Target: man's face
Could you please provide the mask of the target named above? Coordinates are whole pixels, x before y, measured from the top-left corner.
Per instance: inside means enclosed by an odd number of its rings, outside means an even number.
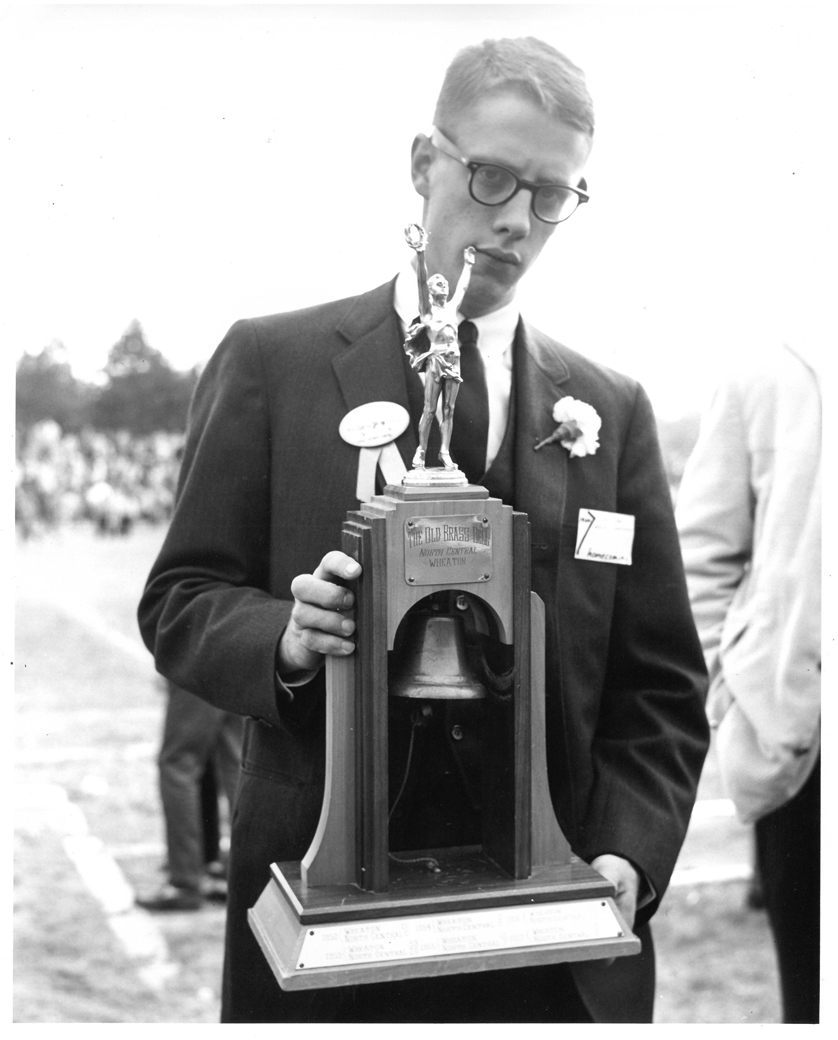
[[[472,244],[477,256],[462,311],[468,317],[478,317],[512,301],[518,281],[536,259],[556,227],[539,220],[531,211],[531,192],[524,188],[506,203],[491,208],[472,200],[468,188],[470,172],[462,165],[433,147],[423,134],[414,141],[412,164],[414,188],[425,198],[423,225],[429,234],[426,257],[429,274],[440,273],[455,286],[463,267],[463,250]],[[456,143],[459,153],[471,160],[497,163],[530,182],[577,186],[592,145],[588,136],[544,112],[535,102],[511,90],[487,97],[459,115],[453,124],[439,128]]]

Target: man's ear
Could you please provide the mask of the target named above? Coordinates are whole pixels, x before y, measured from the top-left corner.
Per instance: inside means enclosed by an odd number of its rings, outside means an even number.
[[[430,167],[434,159],[434,149],[427,135],[419,133],[414,139],[411,152],[411,177],[415,189],[424,199],[429,197],[429,184],[428,175]]]

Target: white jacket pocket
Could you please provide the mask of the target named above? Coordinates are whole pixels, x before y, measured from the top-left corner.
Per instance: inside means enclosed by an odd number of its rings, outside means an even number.
[[[820,748],[820,726],[810,746],[802,750],[788,745],[769,744],[764,741],[739,701],[733,696],[723,678],[719,675],[712,701],[711,721],[716,727],[716,747],[723,784],[728,795],[734,803],[738,815],[743,822],[752,823],[788,802],[802,787],[815,764]]]

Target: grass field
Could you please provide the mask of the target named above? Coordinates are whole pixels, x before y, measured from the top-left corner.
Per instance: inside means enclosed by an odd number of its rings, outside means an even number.
[[[132,907],[133,893],[156,887],[164,854],[155,762],[165,695],[137,633],[134,614],[141,588],[162,536],[161,529],[141,528],[124,539],[100,539],[84,527],[18,545],[15,676],[14,1022],[25,1023],[210,1023],[218,1020],[224,910],[214,906],[192,914],[151,915]],[[716,811],[721,793],[711,757],[702,780],[701,802],[675,877],[653,926],[659,962],[656,1023],[778,1023],[776,967],[764,915],[744,908],[750,835],[735,820]]]

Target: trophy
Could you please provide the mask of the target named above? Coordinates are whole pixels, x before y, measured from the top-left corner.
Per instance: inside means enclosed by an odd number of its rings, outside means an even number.
[[[475,252],[465,251],[463,272],[451,300],[444,277],[426,274],[424,229],[411,224],[405,238],[417,254],[420,320],[408,329],[405,347],[415,368],[425,367],[425,400],[413,470],[346,515],[341,548],[364,568],[356,586],[356,652],[349,658],[326,658],[327,760],[324,801],[316,834],[302,861],[272,864],[270,881],[249,915],[251,927],[282,989],[299,990],[636,954],[641,947],[615,905],[613,884],[573,854],[555,816],[549,792],[545,738],[545,618],[543,601],[530,590],[530,550],[528,517],[467,480],[450,457],[450,437],[459,378],[456,311],[468,287]],[[425,467],[429,431],[442,397],[440,467]]]
[[[411,367],[425,373],[425,394],[423,410],[418,429],[419,445],[413,460],[413,470],[408,482],[412,484],[440,486],[464,485],[469,483],[451,458],[450,451],[454,410],[460,383],[457,312],[468,288],[475,257],[473,246],[465,249],[462,273],[454,294],[449,301],[449,285],[441,273],[428,277],[425,259],[427,232],[417,224],[406,227],[405,236],[408,245],[416,251],[420,313],[419,318],[407,331],[404,347],[411,360]],[[430,432],[441,396],[442,402],[440,426],[441,442],[439,457],[443,464],[443,472],[438,470],[425,477],[425,462]],[[418,346],[424,336],[427,343],[427,350]]]

